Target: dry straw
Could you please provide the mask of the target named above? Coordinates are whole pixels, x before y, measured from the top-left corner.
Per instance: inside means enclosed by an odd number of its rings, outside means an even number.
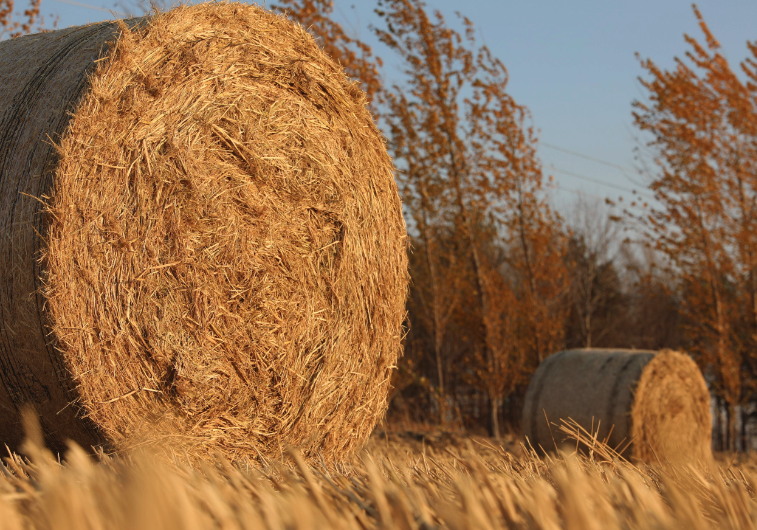
[[[709,462],[711,458],[711,423],[709,394],[703,377],[698,367],[688,355],[669,350],[659,351],[579,349],[560,352],[546,359],[534,374],[526,394],[522,422],[524,431],[533,447],[551,450],[561,444],[561,420],[581,427],[620,452],[624,456],[651,463],[684,463]]]
[[[220,462],[215,466],[203,465],[201,470],[188,468],[183,462],[167,465],[146,455],[130,455],[129,459],[104,457],[97,463],[77,447],[69,452],[62,465],[31,441],[25,447],[29,459],[12,454],[0,461],[0,526],[5,530],[70,530],[93,529],[124,530],[284,530],[469,530],[753,530],[757,525],[755,456],[729,455],[721,469],[677,466],[652,467],[613,461],[609,448],[596,444],[593,457],[541,458],[529,451],[510,452],[485,440],[446,436],[428,444],[396,432],[374,437],[363,457],[329,471],[318,465],[309,466],[293,451],[286,461],[272,461],[249,471]]]
[[[281,455],[286,444],[298,447],[311,457],[338,459],[361,445],[385,411],[390,372],[400,351],[407,280],[404,224],[390,157],[366,107],[365,95],[321,49],[303,28],[260,8],[230,2],[181,7],[146,19],[90,25],[0,43],[0,217],[3,239],[0,249],[0,377],[0,438],[14,445],[19,441],[17,409],[25,403],[34,404],[52,445],[71,437],[86,447],[100,442],[117,449],[160,443],[191,459],[220,449],[229,459]]]

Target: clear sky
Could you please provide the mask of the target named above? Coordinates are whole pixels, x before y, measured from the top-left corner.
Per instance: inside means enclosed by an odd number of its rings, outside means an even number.
[[[427,7],[441,11],[452,25],[456,24],[455,11],[459,10],[474,22],[482,40],[507,67],[510,75],[509,91],[517,101],[530,109],[542,143],[539,151],[546,173],[554,175],[558,188],[553,191],[554,204],[561,210],[567,209],[580,192],[591,196],[632,199],[632,194],[613,187],[644,190],[628,179],[643,180],[639,176],[556,150],[564,149],[626,167],[634,167],[635,130],[632,124],[631,101],[644,95],[636,78],[643,73],[634,54],[638,52],[665,67],[672,66],[674,56],[682,56],[687,49],[682,34],[701,37],[689,0],[639,0],[624,2],[603,0],[541,1],[426,0]],[[747,55],[746,40],[757,40],[757,0],[704,0],[697,4],[734,67]],[[370,31],[369,25],[378,23],[373,11],[374,0],[335,0],[335,17],[349,33],[370,43],[387,63],[384,74],[389,81],[396,76],[396,68]],[[57,0],[43,0],[43,12],[60,14],[60,28],[112,18],[108,12],[73,5]],[[104,9],[119,9],[105,0],[81,0],[87,4]],[[571,172],[607,185],[580,179]]]

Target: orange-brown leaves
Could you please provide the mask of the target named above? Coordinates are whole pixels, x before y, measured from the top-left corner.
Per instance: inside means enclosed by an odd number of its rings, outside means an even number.
[[[742,81],[725,58],[718,42],[709,30],[700,12],[693,7],[705,38],[705,45],[687,35],[685,39],[690,48],[672,70],[662,70],[651,60],[640,60],[649,77],[640,80],[648,95],[647,101],[633,103],[635,124],[649,135],[658,171],[651,185],[661,206],[640,219],[649,241],[668,258],[679,279],[689,347],[703,365],[716,372],[715,390],[732,406],[742,399],[746,379],[755,377],[753,354],[756,345],[757,320],[757,87],[754,83],[757,47],[748,45],[752,55],[740,65],[748,81]]]
[[[387,90],[383,115],[389,134],[389,147],[399,169],[397,176],[416,249],[422,255],[411,262],[417,306],[410,306],[413,340],[426,333],[429,352],[433,354],[443,416],[445,379],[451,360],[464,355],[473,362],[464,369],[495,403],[510,393],[524,374],[561,344],[564,316],[559,300],[564,289],[563,242],[558,221],[546,203],[542,188],[542,171],[535,154],[535,138],[526,108],[517,104],[506,91],[508,76],[504,65],[476,42],[472,22],[461,17],[464,35],[449,27],[439,11],[430,16],[419,0],[381,0],[378,12],[386,22],[386,28],[377,30],[378,37],[403,60],[403,82]]]
[[[41,13],[41,0],[30,0],[28,9],[24,10],[19,21],[19,14],[13,10],[16,8],[14,0],[0,0],[0,40],[7,37],[14,38],[34,32],[43,31],[45,18]],[[52,26],[57,26],[57,19]]]

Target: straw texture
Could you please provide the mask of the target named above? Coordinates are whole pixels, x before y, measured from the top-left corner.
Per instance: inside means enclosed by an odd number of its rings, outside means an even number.
[[[644,461],[655,461],[661,454],[668,460],[678,464],[696,461],[707,462],[711,457],[712,422],[710,408],[710,395],[703,377],[696,364],[689,356],[678,352],[667,350],[653,357],[646,366],[638,383],[631,412],[632,422],[632,436],[634,440],[634,457]]]
[[[711,426],[708,390],[701,373],[690,356],[669,350],[653,351],[626,350],[577,349],[559,352],[545,360],[534,374],[526,393],[522,421],[524,432],[533,446],[549,450],[560,444],[559,430],[560,420],[572,419],[588,431],[597,434],[597,440],[608,440],[608,445],[622,450],[623,456],[653,463],[666,460],[677,463],[710,461]]]
[[[307,456],[337,460],[361,445],[384,412],[390,372],[399,354],[407,281],[405,229],[391,163],[380,134],[366,109],[364,95],[301,27],[256,7],[222,2],[181,8],[143,20],[74,30],[98,32],[78,70],[48,89],[83,93],[67,106],[53,103],[39,113],[48,126],[28,135],[26,152],[10,152],[19,166],[6,171],[14,181],[34,180],[34,184],[2,191],[3,212],[26,233],[28,250],[0,273],[28,303],[21,319],[36,343],[8,349],[1,357],[25,363],[46,376],[45,384],[58,394],[40,399],[12,395],[22,385],[5,381],[7,409],[34,402],[51,441],[64,427],[117,449],[158,443],[192,459],[220,449],[229,459],[279,456],[287,444],[300,447]],[[26,39],[30,44],[50,40],[35,55],[70,35],[56,32]],[[42,157],[34,153],[51,133],[58,133],[57,149]],[[34,177],[22,175],[23,162],[45,157]],[[7,372],[17,379],[24,371],[11,365]],[[8,213],[20,201],[29,211]],[[16,285],[14,274],[29,278],[26,285]],[[70,411],[64,420],[54,413],[64,407]],[[45,87],[48,77],[32,74]],[[5,330],[14,325],[3,313]],[[6,126],[0,135],[18,135]],[[49,130],[54,120],[66,123]]]

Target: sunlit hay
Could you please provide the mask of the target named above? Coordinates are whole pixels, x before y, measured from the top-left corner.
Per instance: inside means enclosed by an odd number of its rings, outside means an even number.
[[[361,445],[385,410],[390,371],[399,355],[407,280],[404,223],[390,159],[358,88],[301,27],[256,7],[228,2],[177,8],[131,27],[119,24],[117,34],[85,83],[83,95],[59,136],[58,159],[49,163],[49,185],[33,188],[20,199],[30,212],[23,220],[37,219],[40,201],[48,205],[31,241],[41,247],[39,297],[21,324],[41,337],[40,315],[44,318],[53,347],[46,349],[42,338],[26,354],[33,371],[52,372],[50,359],[59,364],[58,377],[45,379],[57,394],[51,405],[37,406],[49,435],[64,425],[55,413],[67,406],[81,417],[92,438],[119,450],[158,443],[191,460],[219,449],[229,460],[279,456],[288,444],[299,448],[309,457],[339,460]],[[33,269],[32,252],[15,266]],[[66,38],[66,30],[38,38]],[[31,140],[40,144],[46,140],[41,134]]]
[[[654,463],[659,457],[675,463],[704,462],[712,459],[711,448],[712,424],[710,408],[710,396],[704,379],[697,365],[688,355],[670,350],[663,350],[646,365],[637,385],[631,412],[632,420],[633,456],[638,459]]]
[[[709,396],[703,376],[694,362],[686,355],[668,350],[659,351],[579,349],[560,352],[546,359],[533,375],[525,397],[522,420],[523,430],[533,449],[550,451],[559,447],[563,441],[561,426],[567,423],[575,430],[579,428],[599,441],[604,441],[621,456],[656,464],[673,463],[706,463],[711,461],[711,430]]]

